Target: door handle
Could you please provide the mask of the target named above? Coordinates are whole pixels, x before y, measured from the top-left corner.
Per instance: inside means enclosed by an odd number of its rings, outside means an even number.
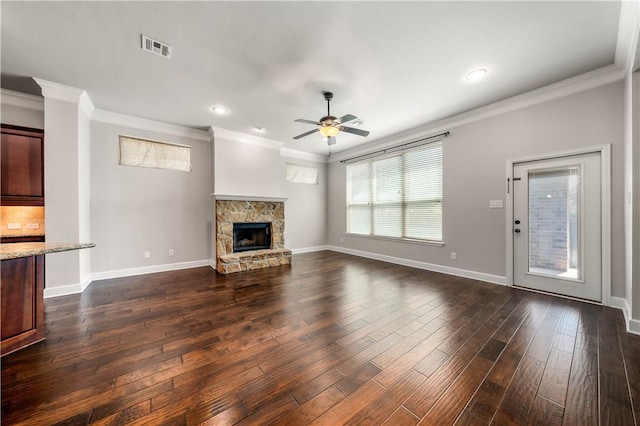
[[[520,233],[521,231],[521,230],[517,228],[513,231],[516,233]]]

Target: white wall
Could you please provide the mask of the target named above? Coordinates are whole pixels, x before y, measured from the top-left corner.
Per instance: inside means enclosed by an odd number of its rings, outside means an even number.
[[[218,132],[214,132],[214,158],[215,164],[214,168],[215,194],[258,196],[272,196],[277,197],[282,196],[282,188],[284,180],[284,173],[281,169],[279,149],[266,147],[255,144],[242,142],[226,136],[219,136]]]
[[[566,149],[612,143],[612,244],[613,296],[624,297],[623,156],[623,82],[617,82],[590,90],[450,128],[451,136],[444,140],[444,247],[346,236],[345,187],[345,166],[337,161],[329,164],[328,239],[329,245],[459,269],[499,277],[506,276],[506,218],[505,209],[489,209],[489,200],[506,199],[506,160],[528,155],[550,153]],[[457,252],[457,260],[450,260],[450,252]],[[396,143],[409,142],[399,139]]]
[[[626,173],[629,177],[630,191],[627,207],[628,220],[627,224],[632,231],[628,236],[627,257],[629,262],[627,270],[628,274],[627,290],[629,302],[631,306],[630,316],[631,320],[630,326],[635,333],[640,333],[640,70],[628,76],[628,86],[630,101],[628,118],[630,122],[629,136],[630,154],[629,162],[631,169]]]
[[[279,168],[283,185],[283,193],[289,198],[285,204],[285,242],[286,247],[295,251],[320,247],[326,245],[327,225],[327,164],[283,156]],[[286,163],[299,164],[318,168],[318,185],[286,182],[285,177]]]
[[[25,94],[18,92],[2,89],[0,95],[1,106],[0,111],[0,121],[4,124],[8,124],[39,129],[44,129],[44,100],[42,97]]]
[[[239,135],[229,132],[213,131],[216,135],[214,142],[214,178],[216,194],[248,196],[277,197],[288,198],[285,204],[285,247],[294,250],[302,250],[326,245],[326,210],[327,190],[326,163],[307,159],[301,159],[283,156],[280,151],[281,143],[271,141],[245,142],[238,139]],[[287,183],[285,177],[286,162],[319,167],[319,185]]]
[[[130,127],[93,120],[91,126],[91,236],[96,245],[92,250],[92,272],[99,275],[103,272],[141,268],[186,262],[206,261],[210,259],[212,210],[211,193],[211,146],[210,141],[165,133],[159,125],[158,131]],[[119,165],[119,135],[126,135],[192,146],[191,158],[192,172],[125,166]],[[144,251],[151,251],[151,258],[144,259]],[[169,248],[175,250],[175,255],[170,257],[168,253]]]

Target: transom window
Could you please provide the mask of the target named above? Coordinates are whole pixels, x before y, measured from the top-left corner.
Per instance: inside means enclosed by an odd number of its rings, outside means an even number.
[[[347,232],[353,234],[428,241],[442,242],[442,141],[437,141],[415,148],[347,164]]]

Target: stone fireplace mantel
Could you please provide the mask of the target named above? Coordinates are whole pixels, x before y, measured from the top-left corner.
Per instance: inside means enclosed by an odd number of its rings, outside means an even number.
[[[235,201],[250,201],[273,202],[285,202],[288,198],[284,197],[268,196],[261,196],[241,195],[221,194],[215,193],[210,195],[216,200]]]
[[[287,265],[291,263],[291,251],[284,247],[284,197],[256,197],[221,194],[212,194],[216,200],[216,270],[220,273],[225,274],[282,265]],[[268,223],[271,227],[271,246],[267,249],[234,252],[233,245],[233,231],[234,223]]]

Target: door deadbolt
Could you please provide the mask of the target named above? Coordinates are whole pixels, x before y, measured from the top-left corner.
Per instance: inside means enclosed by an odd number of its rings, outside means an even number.
[[[515,224],[518,225],[522,222],[519,220],[515,220]]]

